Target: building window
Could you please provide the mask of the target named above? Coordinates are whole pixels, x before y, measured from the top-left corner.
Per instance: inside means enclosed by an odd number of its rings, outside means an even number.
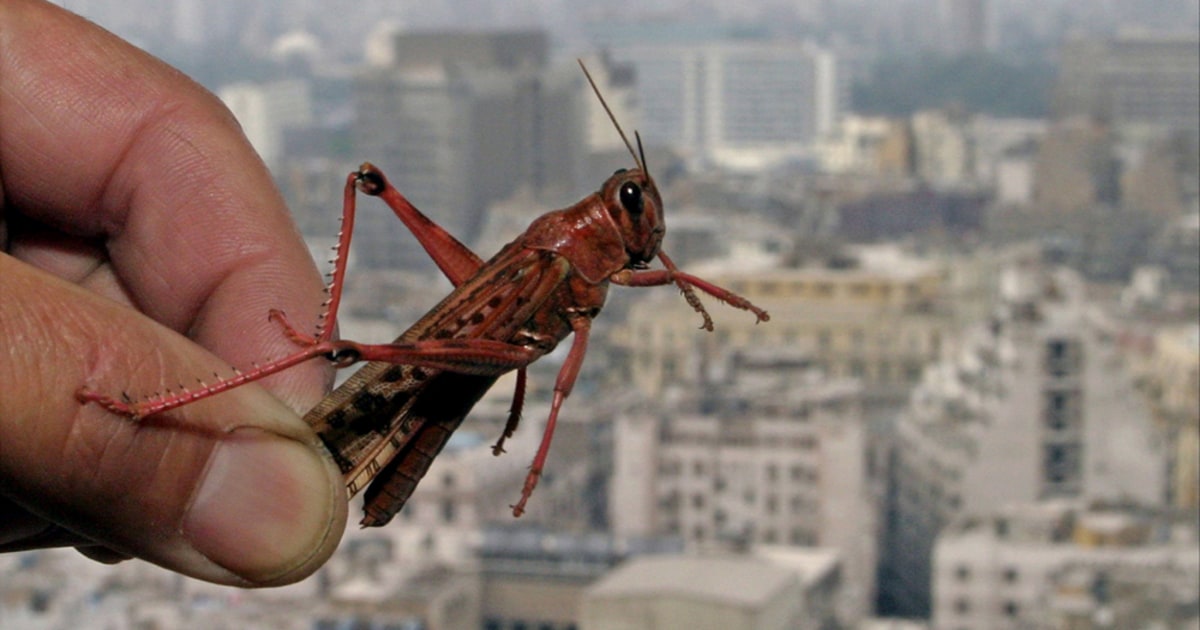
[[[1044,447],[1044,453],[1043,468],[1046,481],[1056,485],[1079,479],[1081,472],[1081,446],[1075,442],[1065,444],[1049,444]]]
[[[1017,582],[1019,578],[1019,574],[1018,569],[1011,567],[1005,569],[1003,573],[1003,577],[1004,581],[1011,584]]]
[[[971,573],[970,568],[965,565],[959,565],[955,571],[955,576],[957,581],[961,582],[965,582],[969,581]]]
[[[1011,618],[1015,618],[1019,615],[1020,609],[1019,605],[1015,602],[1010,600],[1004,603],[1003,608],[1005,616]]]
[[[1046,373],[1056,378],[1063,378],[1074,374],[1078,372],[1082,357],[1081,343],[1075,339],[1048,339],[1045,344],[1044,368]]]
[[[956,613],[960,615],[964,615],[969,613],[971,609],[970,601],[966,598],[959,598],[955,600],[954,607]]]
[[[1052,431],[1059,432],[1078,428],[1081,422],[1081,407],[1080,403],[1081,395],[1078,389],[1052,389],[1044,392],[1044,405],[1043,420],[1046,427]]]

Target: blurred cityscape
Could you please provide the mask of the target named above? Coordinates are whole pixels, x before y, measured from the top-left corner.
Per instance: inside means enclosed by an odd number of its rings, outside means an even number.
[[[413,202],[487,258],[544,211],[572,204],[632,160],[574,63],[583,57],[626,131],[639,130],[667,209],[666,249],[684,269],[739,292],[772,313],[769,324],[712,302],[713,334],[673,289],[614,289],[597,324],[579,383],[566,404],[543,481],[520,520],[509,513],[538,440],[562,352],[534,364],[522,427],[501,458],[491,456],[513,389],[505,379],[476,407],[394,523],[378,530],[350,529],[333,559],[313,577],[291,587],[250,592],[200,583],[136,560],[106,567],[65,549],[0,556],[0,628],[181,628],[582,630],[664,628],[936,629],[981,628],[1200,628],[1200,2],[1192,0],[763,0],[757,2],[522,0],[356,0],[62,0],[63,4],[183,69],[223,98],[272,170],[321,266],[337,231],[344,175],[366,159],[378,164]],[[361,204],[341,325],[344,336],[364,341],[391,340],[450,289],[406,230],[380,203]]]

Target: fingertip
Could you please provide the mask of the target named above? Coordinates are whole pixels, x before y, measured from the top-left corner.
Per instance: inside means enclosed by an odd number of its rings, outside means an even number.
[[[230,434],[215,447],[182,521],[181,534],[189,546],[215,567],[195,566],[201,572],[217,571],[200,576],[213,581],[227,581],[226,571],[247,586],[271,586],[291,583],[312,574],[332,554],[346,526],[347,505],[340,475],[329,457],[312,446],[254,429],[244,429]]]

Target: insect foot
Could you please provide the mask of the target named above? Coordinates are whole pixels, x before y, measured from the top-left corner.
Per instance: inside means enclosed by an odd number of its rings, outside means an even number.
[[[372,196],[378,196],[384,191],[387,186],[387,180],[381,171],[372,164],[368,162],[364,162],[355,175],[355,184],[357,189],[364,194]]]

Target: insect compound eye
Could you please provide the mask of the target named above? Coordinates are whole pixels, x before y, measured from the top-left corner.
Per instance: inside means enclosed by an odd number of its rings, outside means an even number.
[[[619,199],[621,204],[626,211],[632,214],[641,214],[644,210],[642,191],[641,187],[632,182],[626,182],[621,187],[619,193]]]

